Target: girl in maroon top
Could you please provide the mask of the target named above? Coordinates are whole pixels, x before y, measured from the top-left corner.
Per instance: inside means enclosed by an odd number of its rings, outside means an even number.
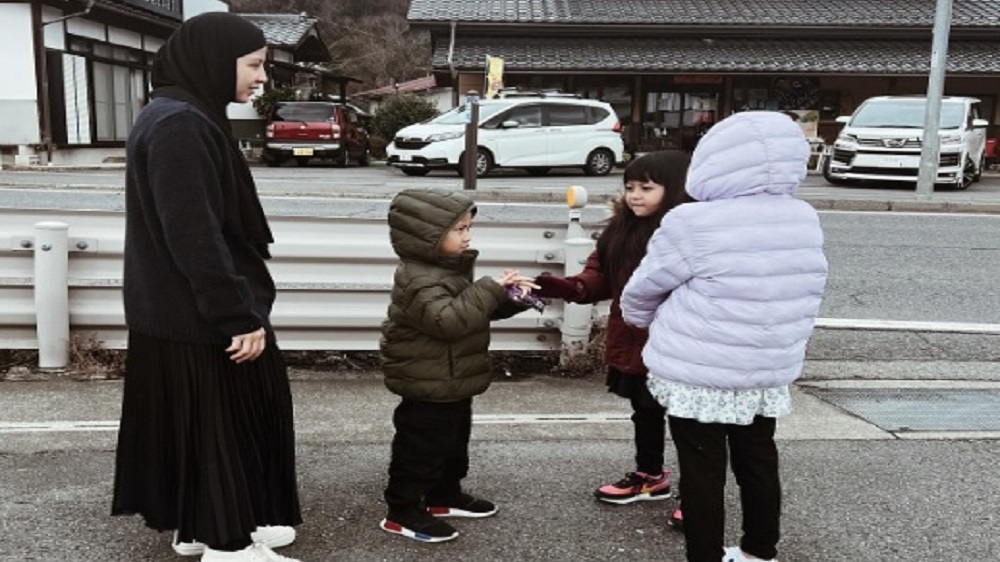
[[[645,155],[631,162],[624,171],[624,194],[613,202],[613,214],[598,240],[596,250],[589,256],[583,272],[566,278],[548,275],[537,277],[536,282],[541,288],[534,293],[545,298],[560,298],[577,303],[591,303],[611,299],[611,310],[607,325],[605,361],[608,367],[607,384],[609,391],[631,401],[633,410],[634,440],[636,449],[635,468],[617,482],[599,487],[594,493],[599,500],[615,504],[626,504],[642,500],[657,500],[670,498],[669,472],[664,471],[665,410],[651,395],[646,385],[647,373],[640,354],[647,339],[647,330],[628,326],[623,322],[619,301],[622,290],[645,254],[648,241],[666,213],[679,204],[690,201],[684,189],[689,159],[686,153],[674,149]]]

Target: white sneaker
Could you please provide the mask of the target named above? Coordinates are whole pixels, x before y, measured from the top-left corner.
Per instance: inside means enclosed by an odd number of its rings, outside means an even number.
[[[295,528],[288,526],[259,526],[256,531],[251,533],[251,540],[255,543],[259,543],[271,549],[284,547],[294,542],[296,535]],[[178,542],[175,530],[172,546],[177,554],[183,556],[195,556],[203,554],[206,550],[206,544],[197,541],[189,542]]]
[[[737,546],[725,547],[722,562],[778,562],[776,559],[766,560],[754,558],[748,558],[744,556],[741,548]]]
[[[302,562],[298,560],[279,555],[268,547],[260,543],[256,543],[248,547],[239,551],[232,552],[218,551],[210,548],[206,548],[201,558],[201,562]]]

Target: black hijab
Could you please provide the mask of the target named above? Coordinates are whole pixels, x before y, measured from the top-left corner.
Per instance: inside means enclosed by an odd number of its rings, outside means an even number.
[[[243,232],[246,240],[252,243],[264,257],[270,257],[267,246],[273,239],[257,194],[256,186],[245,159],[233,134],[226,112],[227,105],[234,100],[236,89],[236,59],[267,46],[264,34],[257,26],[240,16],[224,12],[207,12],[185,21],[170,37],[156,55],[153,66],[151,98],[167,97],[191,103],[204,113],[227,136],[235,167],[239,208]]]

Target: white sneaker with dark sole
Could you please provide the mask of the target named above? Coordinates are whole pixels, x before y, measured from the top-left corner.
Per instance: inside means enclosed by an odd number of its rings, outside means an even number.
[[[255,543],[259,543],[271,549],[284,547],[291,544],[296,538],[296,532],[294,528],[289,526],[261,526],[251,533],[251,540]],[[206,549],[206,544],[197,541],[189,542],[178,542],[175,530],[172,546],[176,554],[183,556],[195,556],[202,555]]]

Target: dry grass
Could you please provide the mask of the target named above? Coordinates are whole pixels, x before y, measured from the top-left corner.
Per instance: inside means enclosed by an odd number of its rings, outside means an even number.
[[[125,352],[121,350],[112,350],[105,348],[102,341],[92,334],[88,333],[76,333],[71,336],[69,344],[70,362],[67,374],[72,377],[79,380],[104,380],[121,378],[124,374],[125,360]]]

